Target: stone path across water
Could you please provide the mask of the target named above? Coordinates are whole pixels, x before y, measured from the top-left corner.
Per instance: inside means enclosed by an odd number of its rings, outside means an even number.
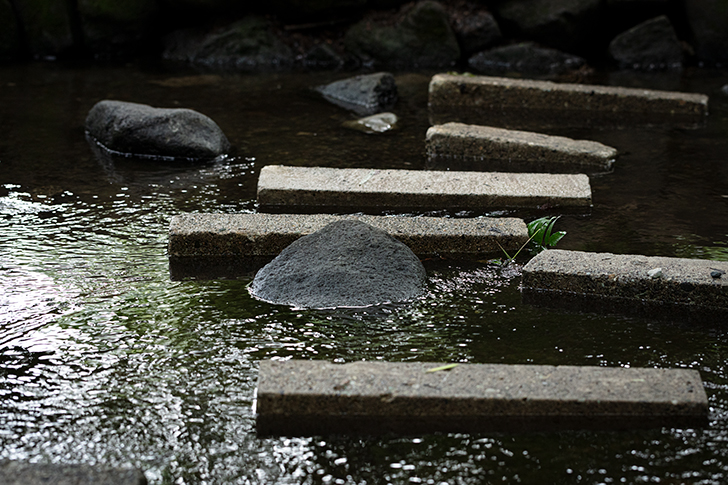
[[[596,429],[627,429],[651,427],[690,427],[707,423],[708,402],[698,371],[689,369],[619,368],[536,365],[464,364],[446,366],[436,363],[359,362],[340,364],[317,361],[261,361],[257,397],[257,432],[262,435],[378,434],[395,433],[525,431],[583,428]]]
[[[525,302],[567,308],[574,310],[614,312],[674,320],[725,324],[728,320],[728,262],[707,260],[584,252],[580,251],[550,250],[540,253],[523,267],[523,297]]]
[[[456,169],[458,161],[475,161],[484,172],[496,169],[519,171],[533,170],[540,172],[580,172],[585,170],[602,171],[610,169],[617,155],[617,150],[613,148],[594,141],[572,139],[559,136],[551,136],[539,133],[503,129],[488,126],[472,125],[452,122],[428,128],[426,136],[426,147],[427,155],[430,160],[440,160],[446,163],[452,161]]]
[[[476,124],[541,127],[615,124],[631,126],[638,123],[677,124],[695,125],[703,123],[708,111],[708,96],[700,94],[608,86],[557,83],[546,81],[513,79],[496,77],[437,74],[432,79],[429,88],[429,106],[431,122],[438,124],[454,121]]]
[[[335,207],[360,210],[369,208],[384,209],[396,208],[483,209],[548,206],[574,207],[585,208],[591,206],[591,190],[588,177],[583,174],[551,174],[398,170],[376,169],[343,169],[316,167],[269,166],[261,170],[258,183],[258,201],[261,207]]]
[[[236,256],[276,256],[286,247],[300,237],[315,232],[332,222],[344,219],[356,219],[383,230],[406,244],[418,256],[442,254],[479,255],[500,252],[499,244],[506,250],[514,252],[524,244],[528,238],[526,224],[519,218],[474,218],[398,217],[355,215],[303,214],[186,214],[175,216],[170,223],[169,256],[176,257]]]

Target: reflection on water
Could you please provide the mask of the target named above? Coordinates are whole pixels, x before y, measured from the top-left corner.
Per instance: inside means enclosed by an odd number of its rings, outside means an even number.
[[[343,76],[332,74],[207,77],[204,82],[173,82],[175,75],[132,66],[91,68],[33,64],[0,69],[0,188],[0,457],[38,462],[131,465],[143,468],[152,484],[251,483],[724,483],[728,478],[728,380],[726,330],[532,308],[520,303],[518,266],[502,270],[485,262],[427,261],[428,292],[414,303],[352,310],[298,311],[252,300],[245,287],[249,280],[171,281],[166,253],[168,222],[175,213],[199,211],[254,212],[257,172],[267,164],[423,168],[427,76],[400,75],[402,99],[395,109],[403,129],[377,138],[339,128],[350,115],[311,96],[307,88]],[[435,435],[369,439],[338,437],[256,438],[253,408],[258,361],[269,358],[517,363],[697,368],[702,374],[711,405],[710,425],[704,429],[664,429],[629,432],[573,432],[506,435]],[[571,130],[555,134],[598,140],[622,151],[613,173],[591,177],[595,205],[591,214],[562,217],[563,248],[725,259],[728,240],[727,100],[715,99],[707,127],[694,131],[647,128],[632,130]],[[103,97],[196,109],[217,120],[237,150],[228,157],[205,165],[148,164],[132,160],[97,161],[84,138],[83,121],[89,108]],[[715,93],[728,79],[725,73],[707,72],[669,81],[681,89]]]

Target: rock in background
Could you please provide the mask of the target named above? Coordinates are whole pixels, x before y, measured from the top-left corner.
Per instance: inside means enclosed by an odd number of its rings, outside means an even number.
[[[585,59],[550,48],[537,47],[534,43],[526,42],[496,48],[481,52],[471,57],[468,62],[469,67],[476,72],[488,75],[499,76],[511,73],[517,73],[528,76],[545,76],[561,74],[579,68],[585,64]]]
[[[683,48],[669,19],[663,15],[642,23],[617,36],[609,45],[609,54],[623,67],[648,70],[671,68],[682,68]]]

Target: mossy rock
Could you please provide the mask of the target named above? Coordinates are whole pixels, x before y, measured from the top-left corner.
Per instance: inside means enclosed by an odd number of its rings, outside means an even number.
[[[31,54],[36,57],[57,56],[74,47],[76,43],[71,21],[72,5],[68,0],[16,0],[14,3],[22,29],[25,34],[25,40]]]

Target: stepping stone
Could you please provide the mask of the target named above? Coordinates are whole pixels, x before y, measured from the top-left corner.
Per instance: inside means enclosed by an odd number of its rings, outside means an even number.
[[[708,96],[701,94],[661,91],[620,87],[574,84],[480,76],[439,74],[432,77],[429,88],[429,106],[431,122],[437,124],[454,121],[476,124],[519,126],[554,127],[596,125],[632,125],[641,123],[658,124],[682,124],[693,126],[704,123],[708,107]]]
[[[430,163],[452,164],[456,169],[460,166],[459,162],[470,161],[485,170],[496,170],[556,172],[605,171],[610,169],[617,155],[617,150],[613,148],[594,141],[579,140],[530,132],[510,130],[486,126],[470,125],[459,123],[449,123],[428,128],[426,136],[426,151]]]
[[[557,174],[499,173],[370,169],[342,169],[318,167],[296,167],[267,165],[261,170],[258,183],[258,202],[262,208],[321,207],[351,210],[378,209],[459,209],[463,210],[550,206],[587,208],[591,206],[591,190],[588,177],[583,174]]]
[[[257,393],[257,431],[259,435],[304,436],[334,434],[364,434],[454,432],[528,431],[570,429],[626,429],[652,427],[688,427],[707,425],[708,403],[699,372],[691,369],[619,368],[535,365],[461,364],[443,370],[444,364],[415,362],[360,362],[337,364],[320,361],[261,361]]]
[[[385,231],[405,244],[420,257],[443,255],[451,257],[502,254],[498,244],[512,255],[528,240],[528,230],[523,220],[515,218],[484,218],[394,217],[358,215],[298,214],[258,214],[184,214],[173,217],[170,223],[168,252],[172,279],[234,277],[245,275],[265,264],[298,238],[316,231],[335,221],[350,219],[362,221]]]
[[[93,467],[85,465],[37,464],[14,461],[0,461],[0,482],[4,485],[83,485],[87,484],[104,485],[147,485],[147,480],[143,473],[136,469]]]
[[[524,303],[566,308],[579,311],[624,313],[651,318],[724,324],[728,319],[728,262],[692,259],[556,250],[547,250],[534,257],[523,269],[522,291]]]

